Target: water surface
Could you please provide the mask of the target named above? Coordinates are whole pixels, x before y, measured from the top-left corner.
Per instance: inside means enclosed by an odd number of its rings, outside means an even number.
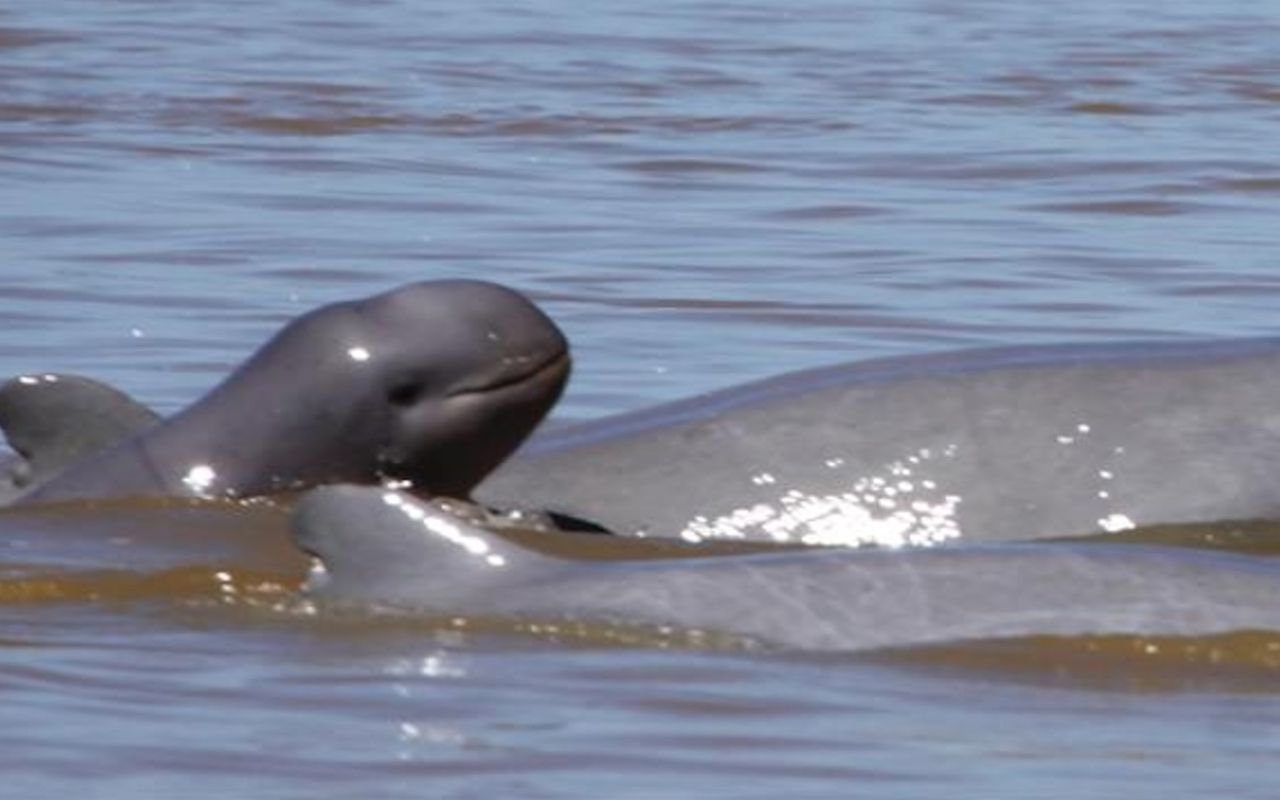
[[[1280,8],[1247,0],[1194,5],[1084,0],[1068,8],[1012,2],[602,2],[488,0],[448,9],[406,2],[221,3],[215,7],[53,0],[0,11],[0,324],[0,372],[79,371],[107,379],[169,412],[200,395],[289,317],[313,306],[431,277],[490,277],[529,292],[568,330],[578,366],[561,418],[588,418],[809,365],[974,345],[1274,334],[1280,287],[1275,220],[1280,209],[1280,159],[1271,145],[1280,120]],[[1270,795],[1280,709],[1270,640],[1144,645],[1023,643],[1020,648],[874,661],[617,646],[548,637],[318,621],[292,611],[291,564],[273,545],[242,540],[263,521],[169,550],[142,512],[78,522],[64,545],[48,523],[24,522],[36,552],[2,554],[10,582],[0,600],[0,684],[5,696],[0,764],[15,796],[401,797],[828,796],[858,788],[882,796]],[[41,584],[34,565],[52,563],[56,577]]]

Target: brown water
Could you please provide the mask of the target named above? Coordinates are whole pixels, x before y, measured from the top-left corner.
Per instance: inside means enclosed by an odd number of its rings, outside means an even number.
[[[968,345],[1274,333],[1280,289],[1276,221],[1280,216],[1280,6],[1239,0],[1209,4],[933,2],[480,2],[445,8],[402,2],[155,3],[54,0],[0,9],[0,322],[0,372],[82,371],[110,380],[169,411],[198,396],[285,319],[311,306],[422,278],[475,275],[508,282],[536,296],[573,338],[579,367],[561,416],[585,418],[807,365]],[[302,567],[281,540],[278,512],[123,506],[91,511],[8,514],[0,521],[0,795],[19,797],[789,797],[865,794],[884,797],[1273,796],[1280,741],[1280,636],[1262,633],[1195,641],[1037,640],[865,658],[749,655],[566,631],[535,633],[309,616],[293,588]]]

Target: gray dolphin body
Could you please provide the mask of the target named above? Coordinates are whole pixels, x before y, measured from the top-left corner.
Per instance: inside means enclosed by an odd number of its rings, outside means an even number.
[[[70,375],[39,374],[12,378],[0,385],[0,427],[17,456],[0,466],[0,505],[5,505],[60,473],[72,464],[146,429],[159,420],[159,415],[114,388],[88,378]]]
[[[679,535],[687,539],[736,538],[833,544],[929,544],[952,539],[1009,540],[1097,533],[1153,524],[1276,517],[1280,512],[1280,339],[1211,342],[1010,348],[871,361],[784,376],[620,416],[546,431],[480,485],[475,499],[499,507],[545,507],[622,534]]]
[[[1280,444],[1280,414],[1271,405],[1280,385],[1280,339],[1214,342],[1008,348],[871,361],[792,374],[641,411],[547,431],[498,469],[474,494],[484,503],[507,508],[545,508],[621,534],[848,544],[928,544],[949,539],[1010,540],[1104,532],[1151,524],[1275,517],[1280,509],[1272,462]]]
[[[337,481],[372,483],[385,479],[406,481],[425,491],[463,495],[517,447],[558,399],[569,371],[567,343],[555,324],[518,292],[493,284],[475,281],[438,281],[412,284],[362,300],[333,304],[298,317],[206,396],[183,411],[67,468],[16,500],[21,503],[132,496],[242,497],[269,494]],[[29,434],[36,422],[30,414],[6,430],[9,436]]]
[[[1130,545],[1033,543],[891,551],[833,549],[643,561],[582,561],[541,555],[401,493],[370,487],[332,486],[309,492],[294,509],[294,542],[324,563],[324,575],[311,580],[310,592],[320,600],[450,616],[503,617],[536,622],[587,622],[661,626],[731,635],[774,647],[820,651],[850,651],[1020,636],[1106,634],[1198,636],[1245,630],[1275,630],[1280,623],[1280,565],[1255,557]]]

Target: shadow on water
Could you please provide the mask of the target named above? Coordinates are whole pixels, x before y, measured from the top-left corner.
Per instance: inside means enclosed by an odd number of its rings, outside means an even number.
[[[1056,637],[1032,636],[1001,640],[944,644],[885,651],[857,656],[858,661],[925,674],[1015,682],[1069,688],[1127,692],[1236,691],[1274,693],[1280,690],[1280,631],[1243,631],[1234,633],[1199,637],[1166,637],[1117,635]]]
[[[1280,556],[1280,522],[1269,520],[1231,520],[1222,522],[1155,525],[1097,536],[1064,537],[1056,541],[1087,543],[1091,541],[1194,548],[1225,551],[1248,555],[1265,556]]]
[[[287,532],[287,508],[267,503],[220,503],[171,500],[147,500],[54,505],[4,510],[0,515],[0,605],[67,602],[125,603],[144,599],[176,601],[221,596],[266,584],[295,589],[308,563],[290,544]]]

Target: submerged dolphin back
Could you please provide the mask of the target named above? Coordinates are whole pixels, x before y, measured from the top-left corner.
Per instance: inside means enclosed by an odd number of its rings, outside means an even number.
[[[766,646],[806,650],[847,651],[1020,636],[1108,634],[1195,636],[1280,626],[1280,566],[1248,557],[1129,545],[1044,543],[964,548],[896,551],[819,550],[658,560],[580,561],[537,554],[439,509],[399,493],[367,487],[340,486],[318,489],[302,499],[294,521],[295,542],[324,562],[328,577],[313,588],[317,598],[446,615],[503,616],[532,621],[578,621],[666,626],[743,637]]]

